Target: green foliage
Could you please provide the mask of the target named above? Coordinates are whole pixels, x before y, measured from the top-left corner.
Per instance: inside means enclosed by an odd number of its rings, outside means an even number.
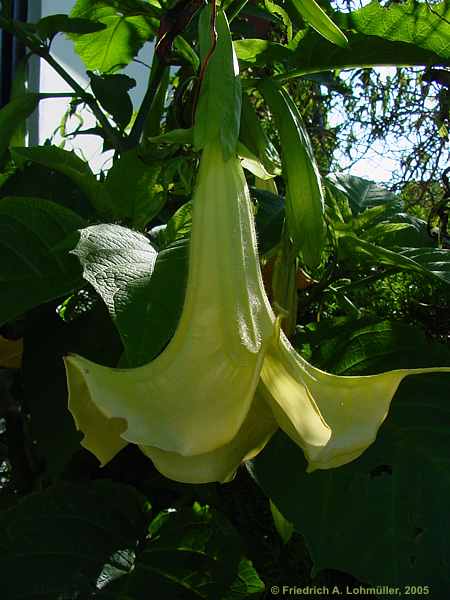
[[[264,587],[249,562],[242,557],[239,536],[222,515],[209,508],[195,504],[192,508],[160,513],[152,522],[149,529],[150,539],[136,564],[133,572],[124,583],[123,591],[140,600],[146,599],[149,587],[160,597],[175,597],[184,600],[198,599],[213,600],[217,598],[228,600],[251,597],[263,591]]]
[[[400,4],[395,4],[383,8],[377,1],[373,0],[370,4],[346,15],[340,15],[338,19],[339,24],[345,28],[353,29],[366,35],[379,37],[388,40],[405,42],[436,53],[444,60],[450,58],[450,48],[448,42],[448,22],[450,18],[450,7],[447,0],[430,5],[409,0]]]
[[[88,70],[92,89],[97,99],[104,109],[109,112],[119,126],[123,129],[127,126],[131,119],[133,111],[133,106],[130,98],[128,92],[136,85],[136,81],[127,76],[122,74],[110,75],[104,75],[98,76]]]
[[[101,576],[104,567],[117,551],[135,553],[139,539],[144,535],[146,519],[143,500],[133,488],[106,481],[100,481],[81,486],[67,484],[51,487],[43,492],[30,495],[14,508],[1,515],[0,525],[2,532],[0,549],[2,564],[2,590],[9,600],[38,598],[44,596],[49,600],[56,600],[62,596],[77,597],[91,595],[96,589],[96,582]]]
[[[112,318],[116,325],[121,336],[125,351],[125,361],[130,366],[137,366],[145,363],[159,354],[169,340],[175,330],[183,301],[186,266],[186,243],[182,240],[166,248],[157,254],[153,247],[143,235],[116,225],[100,225],[86,228],[80,232],[80,239],[73,252],[78,258],[83,268],[83,276],[96,290],[105,303]]]
[[[269,106],[276,123],[280,138],[283,172],[286,182],[286,224],[295,249],[300,251],[305,264],[311,267],[317,266],[320,260],[324,242],[324,200],[320,176],[309,138],[298,109],[288,94],[268,79],[261,84],[260,88]]]
[[[94,176],[88,164],[76,156],[75,152],[70,152],[54,146],[37,147],[25,148],[17,147],[10,150],[15,161],[20,165],[26,164],[28,162],[33,162],[66,175],[76,186],[80,188],[90,202],[92,208],[99,213],[104,215],[108,215],[108,200],[105,196],[104,190]]]
[[[64,14],[54,14],[39,20],[36,24],[36,31],[42,39],[51,38],[58,33],[86,34],[90,33],[94,33],[105,29],[105,24],[81,18],[71,18]]]
[[[71,13],[70,17],[98,21],[106,26],[97,32],[80,35],[72,34],[75,44],[76,52],[84,62],[87,69],[94,70],[96,69],[104,73],[110,73],[122,68],[132,60],[145,42],[153,38],[154,32],[149,16],[128,16],[119,12],[108,2],[101,0],[78,0]]]
[[[19,316],[24,312],[40,304],[69,293],[81,283],[81,272],[75,259],[56,247],[71,233],[84,225],[83,220],[73,212],[56,204],[36,198],[3,198],[0,202],[1,235],[0,244],[2,251],[2,260],[0,264],[0,287],[1,293],[0,322],[4,323]]]

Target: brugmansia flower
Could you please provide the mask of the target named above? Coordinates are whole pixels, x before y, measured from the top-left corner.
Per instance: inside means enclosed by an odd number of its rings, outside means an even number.
[[[220,144],[210,144],[203,151],[193,205],[193,225],[191,235],[189,271],[184,307],[174,336],[164,351],[149,364],[136,369],[112,369],[98,365],[79,356],[69,356],[65,359],[69,388],[69,407],[78,426],[85,434],[83,445],[93,451],[104,464],[128,441],[140,445],[148,455],[155,453],[155,462],[164,461],[164,452],[190,457],[211,453],[238,439],[248,439],[248,416],[260,410],[254,398],[266,349],[272,337],[273,323],[266,317],[270,308],[264,291],[258,261],[252,211],[244,176],[237,157],[224,162]],[[102,419],[111,420],[102,427],[103,435],[99,433]]]
[[[406,375],[434,371],[450,371],[450,367],[438,369],[397,370],[373,376],[341,377],[326,373],[312,366],[295,351],[282,331],[265,294],[260,273],[249,191],[237,157],[224,160],[219,143],[207,146],[203,151],[194,202],[189,272],[185,303],[176,333],[166,349],[148,365],[134,369],[109,369],[77,356],[65,358],[69,390],[69,408],[79,429],[85,434],[82,444],[106,464],[128,441],[137,444],[163,474],[178,481],[197,483],[229,480],[241,462],[256,455],[279,426],[303,449],[311,470],[338,467],[356,458],[374,441],[398,386]]]

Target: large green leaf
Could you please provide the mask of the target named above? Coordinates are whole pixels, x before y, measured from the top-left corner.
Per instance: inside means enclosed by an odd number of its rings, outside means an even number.
[[[65,14],[52,14],[39,20],[36,24],[36,32],[42,39],[51,38],[58,33],[67,33],[84,34],[97,32],[104,29],[105,25],[102,23],[80,18],[71,18]]]
[[[175,598],[179,600],[239,600],[245,598],[254,598],[263,591],[264,585],[258,577],[250,562],[243,558],[239,537],[234,529],[222,515],[206,506],[202,507],[195,503],[192,509],[173,510],[160,513],[150,524],[150,539],[136,561],[132,573],[120,581],[120,597],[131,597],[137,600],[147,600],[149,588],[156,598]]]
[[[301,451],[282,433],[277,434],[253,463],[253,471],[262,488],[287,518],[305,538],[314,563],[314,572],[329,568],[349,573],[361,581],[376,585],[430,585],[433,599],[442,597],[450,582],[447,564],[450,548],[449,538],[441,533],[449,527],[446,501],[450,488],[448,447],[450,440],[448,395],[449,375],[431,375],[407,378],[397,391],[387,420],[380,430],[377,440],[358,460],[341,468],[305,474],[306,464]],[[320,366],[331,366],[336,373],[371,373],[400,366],[415,366],[420,359],[421,365],[450,364],[449,352],[445,347],[431,343],[413,330],[384,323],[360,328],[349,326],[329,337],[326,347],[316,355]],[[327,339],[327,331],[321,338],[315,342],[322,348]]]
[[[354,266],[365,265],[377,266],[382,265],[408,272],[414,272],[429,277],[435,277],[450,284],[450,250],[442,250],[434,248],[408,248],[399,253],[366,241],[356,235],[343,233],[338,236],[338,255],[343,265],[350,269]]]
[[[146,518],[143,500],[133,488],[106,481],[100,481],[84,485],[62,484],[27,497],[15,507],[2,513],[0,520],[0,552],[2,567],[2,595],[9,600],[26,600],[92,597],[103,568],[109,561],[110,557],[120,550],[135,551],[139,540],[145,534]]]
[[[409,248],[404,250],[401,254],[405,257],[412,260],[430,273],[449,284],[450,282],[450,249],[424,248]]]
[[[253,65],[264,66],[275,63],[284,63],[287,70],[286,77],[297,76],[325,71],[363,67],[384,66],[396,65],[401,66],[429,66],[439,64],[446,64],[448,58],[429,50],[418,47],[413,44],[400,41],[393,41],[360,33],[348,33],[349,44],[347,48],[342,48],[330,43],[318,34],[310,31],[299,43],[295,50],[291,50],[279,44],[259,39],[247,39],[234,42],[237,55],[245,67]]]
[[[158,181],[163,166],[159,163],[147,164],[142,161],[137,150],[130,150],[121,156],[108,173],[105,183],[105,186],[111,200],[110,210],[114,216],[115,220],[119,220],[133,227],[142,228],[157,215],[165,201],[165,195]]]
[[[81,231],[80,239],[74,251],[83,266],[84,278],[94,287],[105,303],[117,327],[124,345],[128,366],[135,366],[146,363],[160,353],[169,340],[175,330],[183,301],[187,268],[187,244],[185,240],[168,247],[158,254],[144,235],[117,225],[99,225],[86,228]]]
[[[256,199],[257,207],[255,218],[255,222],[257,233],[259,250],[260,254],[266,254],[271,250],[280,242],[285,216],[285,205],[284,198],[267,191],[251,188],[250,190],[252,198]]]
[[[420,247],[435,247],[435,240],[429,235],[428,230],[427,222],[412,215],[405,213],[398,213],[381,222],[376,224],[364,233],[363,237],[366,240],[387,248],[411,247],[415,248]]]
[[[85,194],[82,191],[68,176],[49,168],[36,163],[27,163],[14,171],[0,188],[0,198],[11,196],[29,197],[31,198],[36,197],[56,203],[75,212],[85,219],[94,219],[95,215],[94,210]]]
[[[136,86],[136,81],[124,74],[106,75],[97,75],[88,70],[92,91],[103,108],[111,115],[123,131],[132,118],[133,110],[133,105],[128,91]]]
[[[427,366],[435,366],[450,363],[450,350],[444,345],[435,343],[418,328],[401,322],[347,319],[343,322],[323,322],[313,331],[305,332],[299,336],[299,342],[309,344],[311,348],[311,361],[327,371],[343,375],[355,375],[370,372],[380,372],[398,368],[420,368],[423,364],[425,355]]]
[[[108,2],[100,0],[78,0],[71,13],[71,17],[81,18],[99,21],[106,26],[104,30],[79,36],[72,34],[72,38],[76,40],[75,47],[77,53],[85,63],[87,69],[110,73],[119,69],[130,63],[145,42],[153,38],[154,32],[149,18],[141,15],[135,16],[127,16],[114,7]]]
[[[290,96],[282,87],[275,84],[269,80],[265,80],[260,84],[259,88],[271,111],[278,131],[281,146],[282,164],[283,173],[286,180],[286,219],[287,229],[296,251],[300,251],[304,261],[310,268],[319,265],[325,237],[324,200],[321,179],[309,137],[298,109]]]
[[[44,146],[40,147],[16,147],[10,150],[14,159],[19,165],[23,165],[29,162],[38,164],[63,174],[70,178],[75,185],[78,186],[89,200],[92,206],[99,214],[108,215],[109,211],[107,194],[105,188],[98,182],[90,169],[89,165],[78,157],[74,152],[70,152],[54,146]]]
[[[394,3],[384,7],[377,0],[373,0],[370,4],[360,9],[347,14],[339,14],[336,18],[337,22],[346,29],[351,29],[369,36],[375,36],[389,40],[406,42],[436,53],[443,59],[450,59],[450,38],[449,34],[450,4],[447,0],[437,3],[420,2],[412,0],[400,3]]]
[[[73,212],[49,201],[33,198],[5,198],[0,201],[0,253],[2,257],[0,264],[0,324],[12,319],[34,306],[69,293],[81,283],[81,271],[75,258],[62,251],[58,251],[53,248],[61,243],[68,235],[84,225],[84,221]]]
[[[373,207],[387,204],[394,205],[398,211],[401,206],[396,195],[385,188],[367,179],[355,176],[337,173],[330,178],[338,190],[342,191],[347,196],[353,215],[357,215],[362,212]]]

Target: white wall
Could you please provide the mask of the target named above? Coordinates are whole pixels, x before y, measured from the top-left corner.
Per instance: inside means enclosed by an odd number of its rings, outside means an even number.
[[[58,98],[40,101],[37,127],[39,131],[30,137],[37,143],[43,144],[46,139],[52,139],[53,143],[60,143],[62,139],[59,133],[55,133],[59,126],[62,118],[68,107],[70,100]],[[88,86],[88,79],[85,72],[85,67],[73,50],[73,43],[62,34],[58,34],[54,39],[51,47],[52,55],[70,74],[78,83],[84,87]],[[88,160],[95,171],[99,171],[104,165],[111,153],[101,154],[102,141],[98,136],[82,135],[71,141],[67,141],[64,147],[69,150],[73,149],[81,156]],[[40,60],[39,69],[34,65],[34,84],[31,76],[31,85],[38,87],[40,92],[72,92],[71,88],[64,81],[45,61]],[[36,21],[39,17],[57,13],[69,13],[76,0],[29,0],[30,20]],[[137,86],[130,92],[134,107],[138,107],[146,89],[150,69],[139,63],[131,63],[123,72],[136,80]],[[150,64],[152,59],[153,43],[146,43],[137,57],[146,64]],[[89,111],[84,111],[82,115],[84,122],[83,129],[92,127],[95,122]],[[72,120],[69,125],[77,126],[78,120]]]

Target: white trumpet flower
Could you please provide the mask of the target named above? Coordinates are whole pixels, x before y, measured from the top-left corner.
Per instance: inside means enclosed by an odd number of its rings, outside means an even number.
[[[69,389],[69,407],[77,424],[85,433],[83,445],[97,454],[103,462],[113,453],[112,447],[103,452],[98,448],[97,433],[90,427],[88,413],[109,419],[121,419],[120,439],[140,445],[187,456],[209,453],[231,442],[239,432],[250,411],[267,345],[271,339],[273,326],[266,316],[270,307],[264,291],[258,261],[251,203],[243,172],[237,157],[224,161],[220,144],[211,144],[203,150],[194,198],[188,279],[183,310],[174,336],[162,353],[147,365],[131,369],[113,369],[102,366],[76,355],[69,355],[65,360]]]
[[[176,332],[165,350],[147,365],[133,369],[110,369],[74,355],[65,358],[69,392],[69,408],[84,437],[81,443],[105,464],[128,442],[136,443],[163,474],[178,481],[193,483],[230,480],[241,462],[257,455],[279,426],[302,448],[309,463],[308,470],[333,468],[354,460],[374,441],[400,382],[406,375],[438,371],[450,371],[450,367],[398,370],[372,376],[344,377],[328,374],[312,366],[295,351],[282,331],[265,294],[259,266],[251,203],[243,171],[236,157],[224,160],[219,143],[208,146],[203,150],[194,201],[188,280],[184,306]]]

